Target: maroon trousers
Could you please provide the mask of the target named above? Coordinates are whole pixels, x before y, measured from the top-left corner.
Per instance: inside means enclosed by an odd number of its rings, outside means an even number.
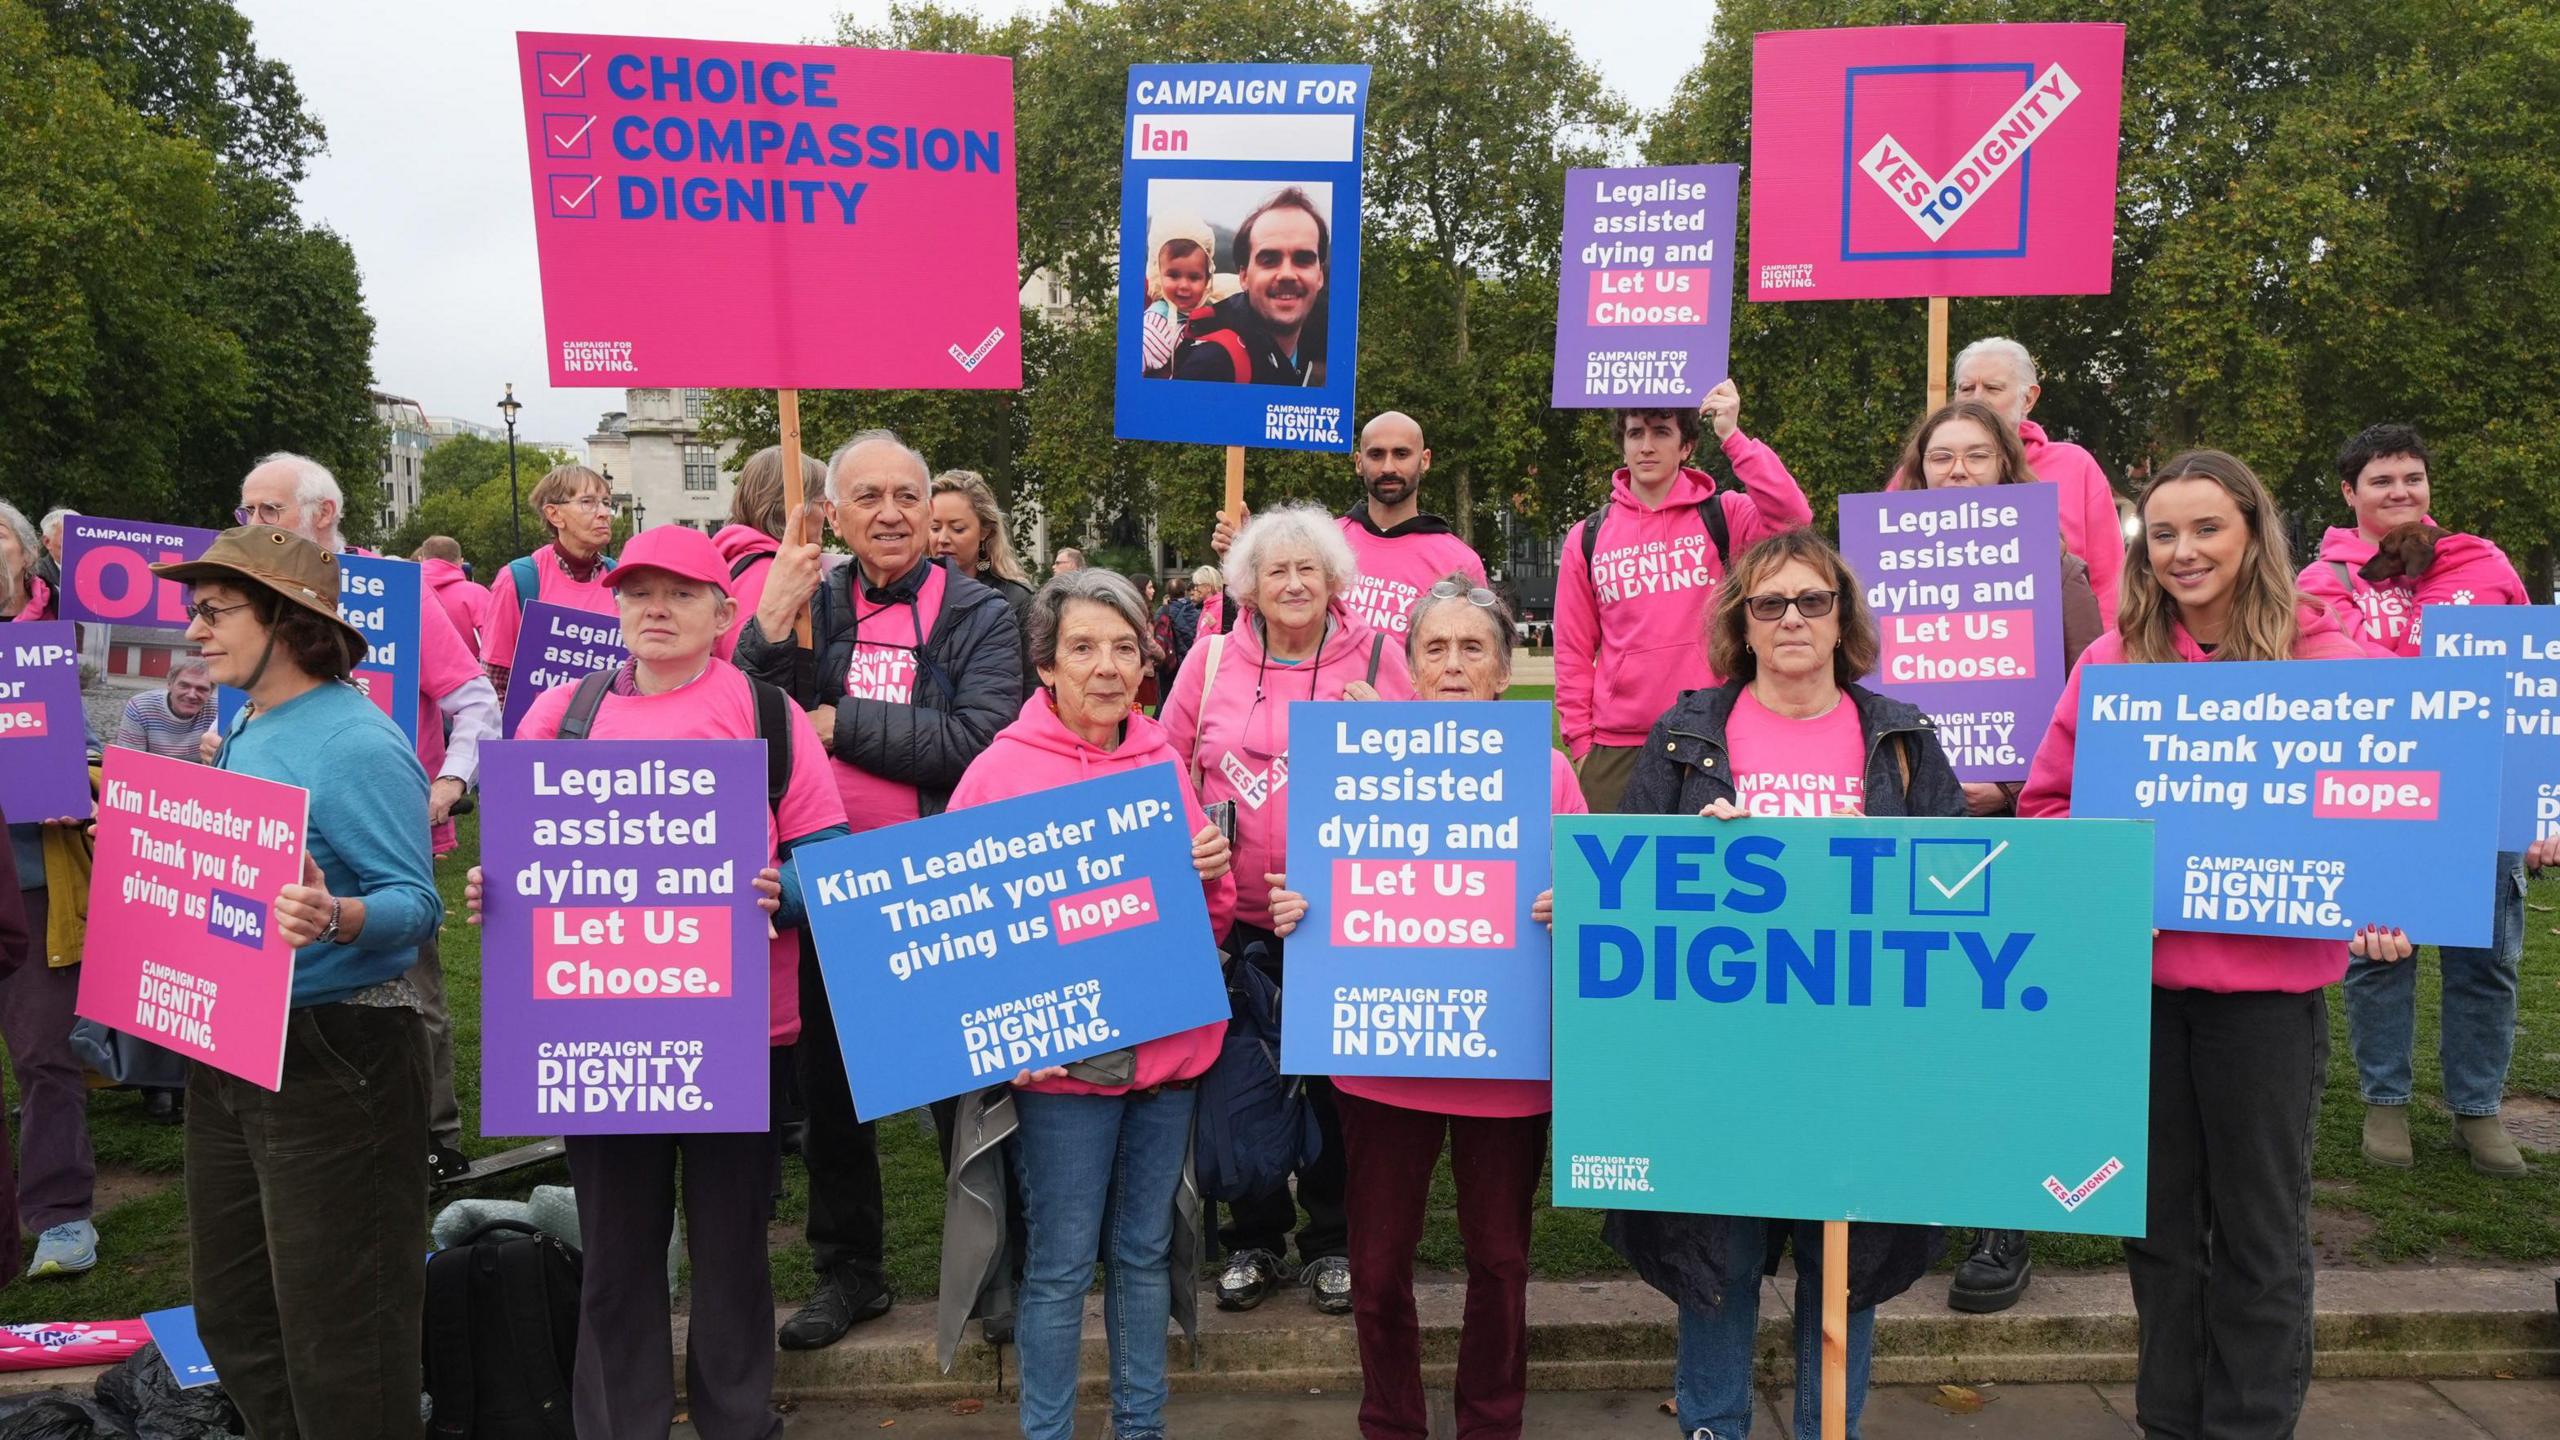
[[[1338,1093],[1348,1170],[1346,1204],[1354,1315],[1365,1388],[1358,1420],[1363,1440],[1425,1440],[1428,1428],[1413,1280],[1431,1179],[1446,1134],[1449,1139],[1468,1282],[1455,1382],[1458,1440],[1516,1440],[1521,1434],[1526,1378],[1526,1289],[1532,1206],[1546,1156],[1549,1117],[1483,1118],[1407,1109]]]

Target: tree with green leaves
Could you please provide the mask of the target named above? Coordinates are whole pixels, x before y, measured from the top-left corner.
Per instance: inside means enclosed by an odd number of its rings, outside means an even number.
[[[547,538],[540,515],[527,502],[535,480],[554,467],[577,461],[569,452],[519,444],[516,524],[511,526],[506,444],[462,435],[430,449],[422,475],[420,500],[385,546],[388,553],[406,556],[430,535],[450,535],[457,541],[485,584],[500,566],[539,547]]]

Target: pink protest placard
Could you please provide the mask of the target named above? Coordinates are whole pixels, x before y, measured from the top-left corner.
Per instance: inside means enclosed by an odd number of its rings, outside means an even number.
[[[111,746],[104,757],[86,947],[75,1012],[270,1089],[279,1088],[294,958],[274,924],[271,907],[280,890],[302,878],[308,793],[301,788]]]
[[[553,385],[1013,389],[1022,384],[1012,65],[1005,57],[528,32],[517,37],[551,376]]]
[[[2114,24],[1986,24],[1856,28],[1762,33],[1754,45],[1749,293],[1756,300],[2104,293],[2111,289],[2124,31]]]

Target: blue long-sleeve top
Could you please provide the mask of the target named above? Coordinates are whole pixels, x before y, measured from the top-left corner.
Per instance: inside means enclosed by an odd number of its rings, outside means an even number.
[[[417,949],[441,924],[442,902],[434,883],[426,816],[429,782],[404,734],[368,698],[348,684],[325,684],[247,720],[229,737],[217,762],[221,768],[301,787],[309,793],[307,845],[335,896],[365,901],[365,927],[353,942],[308,944],[296,951],[291,1004],[296,1008],[332,1003],[401,975],[415,962]]]
[[[779,909],[774,920],[775,928],[786,931],[803,928],[806,922],[805,900],[793,855],[798,849],[851,834],[849,825],[838,824],[784,841],[779,847],[778,868],[782,890]]]

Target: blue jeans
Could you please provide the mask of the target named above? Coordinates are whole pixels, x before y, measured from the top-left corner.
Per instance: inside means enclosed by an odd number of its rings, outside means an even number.
[[[2513,1048],[2524,921],[2524,875],[2522,854],[2504,851],[2497,857],[2492,940],[2487,948],[2440,948],[2440,1057],[2446,1101],[2458,1116],[2498,1114]],[[2350,1031],[2362,1098],[2371,1105],[2407,1105],[2412,1098],[2418,960],[2414,958],[2394,964],[2352,960],[2345,979]]]
[[[1755,1403],[1752,1380],[1761,1288],[1757,1274],[1736,1280],[1727,1290],[1723,1305],[1712,1309],[1682,1307],[1679,1316],[1674,1404],[1681,1436],[1720,1440],[1744,1440],[1749,1435]],[[1820,1440],[1821,1288],[1809,1273],[1799,1273],[1795,1291],[1795,1440]],[[1872,1307],[1850,1312],[1847,1372],[1847,1436],[1856,1440],[1870,1373],[1875,1315]],[[1765,1221],[1737,1221],[1734,1253],[1755,1256],[1764,1250]]]
[[[1108,1248],[1105,1312],[1114,1436],[1119,1440],[1155,1440],[1163,1434],[1173,1206],[1190,1140],[1196,1092],[1186,1089],[1127,1096],[1061,1095],[1017,1090],[1019,1176],[1028,1225],[1028,1250],[1017,1308],[1022,1427],[1027,1440],[1068,1440],[1073,1435],[1084,1305],[1098,1254]]]

